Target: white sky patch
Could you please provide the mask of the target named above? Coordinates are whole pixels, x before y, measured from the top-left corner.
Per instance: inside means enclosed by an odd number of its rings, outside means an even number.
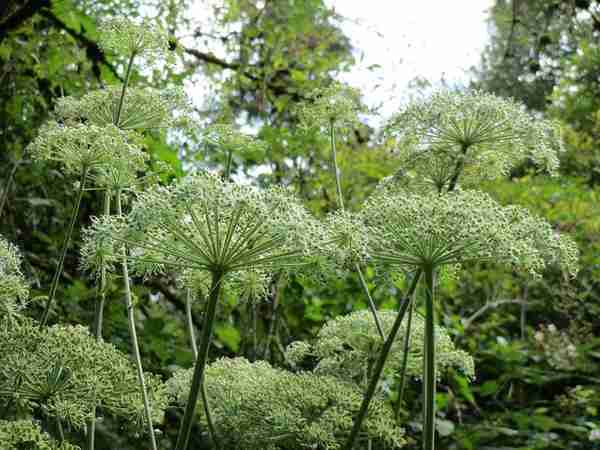
[[[389,116],[407,99],[409,82],[417,77],[422,77],[435,85],[443,81],[451,85],[466,85],[470,79],[469,69],[479,63],[482,51],[489,41],[487,21],[494,0],[326,0],[326,4],[332,7],[345,19],[339,24],[354,46],[357,63],[350,72],[342,75],[341,79],[362,91],[366,102],[370,107],[379,108],[380,120]]]

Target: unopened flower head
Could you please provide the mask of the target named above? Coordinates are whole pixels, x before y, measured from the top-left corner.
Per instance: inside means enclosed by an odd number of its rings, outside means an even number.
[[[312,448],[340,449],[352,426],[353,418],[360,406],[363,393],[354,385],[335,378],[306,372],[294,373],[275,368],[264,361],[252,363],[243,358],[228,359],[222,358],[207,367],[205,375],[205,387],[211,402],[211,415],[223,447],[243,450],[283,448],[297,450]],[[398,448],[405,444],[404,430],[395,423],[390,409],[379,397],[372,401],[361,431],[379,447]],[[185,404],[193,370],[177,371],[167,385],[177,403]]]
[[[309,349],[304,346],[292,345],[287,350],[296,361],[308,354],[317,359],[316,373],[329,375],[360,384],[364,382],[369,361],[374,362],[381,350],[382,342],[371,313],[367,309],[335,318],[327,322],[319,332],[317,337]],[[465,352],[455,348],[446,330],[440,326],[436,326],[435,336],[437,373],[441,378],[450,368],[461,370],[468,378],[474,378],[474,365],[473,358]],[[407,366],[407,375],[417,379],[422,377],[424,326],[424,318],[415,312],[411,326],[411,334]],[[384,374],[397,374],[402,364],[404,353],[404,341],[408,321],[404,320],[393,344],[384,369]],[[398,314],[392,311],[380,311],[379,316],[385,332],[389,332]]]
[[[477,191],[456,191],[441,195],[436,193],[418,194],[398,190],[392,193],[381,191],[368,199],[361,213],[365,222],[371,230],[370,254],[375,261],[398,267],[439,267],[449,264],[459,264],[469,261],[485,261],[502,264],[527,272],[533,276],[539,276],[548,265],[556,265],[574,277],[578,269],[578,249],[571,239],[558,233],[545,221],[530,214],[526,209],[516,206],[501,206],[487,194]]]
[[[25,320],[5,331],[0,330],[0,396],[3,400],[23,398],[42,406],[47,414],[58,418],[76,429],[82,429],[93,414],[96,405],[107,413],[127,419],[139,426],[143,423],[143,402],[138,388],[136,371],[129,358],[110,344],[97,341],[84,326],[56,326],[41,329],[34,321]],[[164,386],[157,376],[146,374],[146,381],[151,398],[153,420],[160,421],[167,401]]]
[[[112,86],[108,88],[93,91],[79,98],[70,96],[59,99],[55,111],[57,119],[69,124],[85,123],[100,126],[114,125],[123,130],[134,130],[141,131],[151,129],[163,129],[184,124],[190,111],[190,102],[182,88],[167,88],[159,90],[152,88],[136,88],[128,87],[121,103],[122,90],[121,86]]]
[[[104,126],[78,124],[73,126],[64,126],[52,121],[42,127],[37,138],[28,146],[34,158],[41,161],[55,161],[63,164],[67,172],[78,173],[84,168],[92,169],[107,164],[119,157],[126,157],[137,152],[137,148],[131,141],[130,136],[112,125]]]
[[[155,22],[145,19],[141,23],[137,23],[125,18],[113,18],[104,22],[99,26],[100,32],[98,43],[101,49],[106,52],[115,53],[120,56],[129,58],[133,56],[142,58],[147,65],[154,65],[165,61],[172,62],[173,58],[173,53],[169,48],[169,44],[170,38],[167,32],[159,25]]]
[[[310,230],[317,223],[293,195],[281,188],[260,189],[226,182],[217,175],[205,172],[190,176],[169,187],[155,187],[139,194],[132,206],[132,211],[125,219],[125,227],[117,227],[105,220],[98,220],[94,227],[102,237],[107,229],[114,241],[128,244],[131,251],[132,267],[142,272],[150,270],[160,271],[167,267],[183,269],[202,270],[223,275],[237,271],[261,268],[267,270],[301,263],[303,255],[308,255],[315,244],[311,240]],[[93,240],[93,230],[89,239]]]
[[[309,94],[307,99],[300,107],[298,111],[301,127],[305,129],[320,129],[327,130],[332,123],[337,128],[352,128],[360,125],[359,115],[364,109],[360,101],[360,91],[340,83],[334,82],[330,86],[316,89]]]
[[[464,184],[484,179],[492,179],[507,175],[511,169],[521,163],[529,161],[552,174],[556,173],[559,163],[558,156],[563,150],[560,128],[556,123],[535,117],[526,111],[524,106],[514,101],[479,91],[469,92],[438,91],[430,97],[413,101],[392,119],[386,127],[386,134],[398,140],[397,151],[405,169],[413,171],[436,186],[451,187],[459,181]]]
[[[29,289],[21,270],[21,256],[17,248],[0,236],[0,318],[10,318],[17,314],[24,307],[29,293]]]

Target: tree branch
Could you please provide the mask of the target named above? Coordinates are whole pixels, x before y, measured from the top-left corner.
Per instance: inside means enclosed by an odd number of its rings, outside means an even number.
[[[22,24],[32,17],[43,8],[50,6],[50,0],[30,0],[21,8],[16,12],[0,23],[0,43],[5,39],[10,32],[18,28]],[[10,3],[6,3],[5,7],[7,10]],[[2,11],[3,15],[8,11]]]
[[[45,17],[59,29],[64,30],[85,48],[87,57],[92,63],[94,75],[100,82],[100,70],[99,65],[102,64],[107,67],[114,76],[122,82],[123,80],[114,65],[113,65],[107,60],[105,55],[99,47],[98,44],[90,39],[82,33],[76,31],[69,27],[49,9],[41,9],[40,14]]]
[[[481,316],[490,309],[493,309],[505,304],[518,304],[523,305],[527,303],[521,299],[505,299],[492,302],[488,302],[468,318],[464,318],[461,320],[464,330],[467,330],[472,324],[475,320]]]

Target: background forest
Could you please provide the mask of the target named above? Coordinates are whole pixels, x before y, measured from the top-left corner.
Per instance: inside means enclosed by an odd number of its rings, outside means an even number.
[[[473,355],[477,377],[472,384],[460,372],[452,372],[439,384],[437,396],[439,448],[488,450],[531,449],[600,449],[600,113],[600,5],[596,1],[562,0],[497,0],[489,13],[491,39],[475,72],[473,88],[521,101],[538,115],[560,121],[567,150],[561,156],[560,177],[538,177],[527,164],[513,170],[510,179],[486,183],[483,188],[501,202],[524,205],[576,239],[581,252],[578,278],[568,281],[558,269],[535,282],[480,265],[440,291],[438,321],[446,327],[455,345]],[[209,88],[208,100],[194,108],[193,115],[199,126],[232,119],[267,142],[267,147],[236,154],[231,163],[233,179],[263,186],[275,184],[291,185],[318,217],[336,208],[336,189],[327,148],[317,136],[298,138],[296,104],[305,100],[313,89],[326,85],[355,64],[350,40],[339,27],[337,14],[321,0],[226,0],[206,3],[202,27],[193,25],[187,12],[195,0],[10,0],[0,5],[0,235],[17,244],[23,255],[23,270],[32,287],[30,314],[39,318],[57,262],[75,195],[74,182],[54,167],[31,160],[25,150],[62,96],[79,95],[119,81],[127,62],[99,51],[97,26],[105,17],[150,17],[162,21],[174,38],[170,45],[178,62],[164,69],[136,67],[130,77],[135,86]],[[358,277],[351,273],[325,289],[298,277],[273,279],[266,300],[257,306],[258,337],[267,342],[262,357],[275,365],[285,365],[283,349],[294,341],[313,337],[329,318],[368,308]],[[193,359],[185,324],[186,296],[173,277],[162,275],[134,283],[138,334],[144,368],[167,379],[177,367],[191,367]],[[337,147],[346,209],[356,209],[382,179],[396,172],[399,162],[368,125],[358,125]],[[181,177],[194,166],[222,170],[228,158],[193,132],[172,134],[147,133],[143,144],[154,166],[171,166],[163,181]],[[92,324],[97,285],[79,266],[80,231],[77,227],[49,323]],[[219,310],[210,357],[248,355],[248,316],[245,305],[231,294]],[[120,282],[111,278],[107,291],[104,338],[126,353],[129,348],[127,315]],[[97,426],[97,449],[146,449],[146,441],[100,421]],[[368,269],[364,275],[379,309],[395,308],[400,299],[387,285],[374,283],[376,272]],[[102,193],[87,190],[81,207],[80,223],[86,226],[102,207]],[[175,441],[180,412],[168,409],[160,441]],[[206,434],[193,433],[190,448],[209,448]],[[201,329],[203,302],[195,302],[192,311],[195,327]],[[420,423],[407,422],[407,434],[418,436]],[[410,384],[406,397],[419,398],[419,386]]]

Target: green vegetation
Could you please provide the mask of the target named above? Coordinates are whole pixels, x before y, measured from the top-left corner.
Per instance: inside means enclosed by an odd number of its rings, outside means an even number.
[[[103,0],[47,0],[35,2],[17,1],[0,9],[0,263],[0,449],[255,449],[446,449],[467,450],[600,449],[600,266],[599,129],[600,5],[597,1],[497,0],[490,11],[491,39],[470,89],[441,89],[415,97],[377,131],[364,124],[365,106],[360,92],[335,80],[354,63],[350,42],[339,27],[339,17],[320,0],[250,0],[146,2]],[[209,88],[206,103],[192,102],[184,92],[193,83]],[[204,23],[194,23],[186,12],[202,3]]]

